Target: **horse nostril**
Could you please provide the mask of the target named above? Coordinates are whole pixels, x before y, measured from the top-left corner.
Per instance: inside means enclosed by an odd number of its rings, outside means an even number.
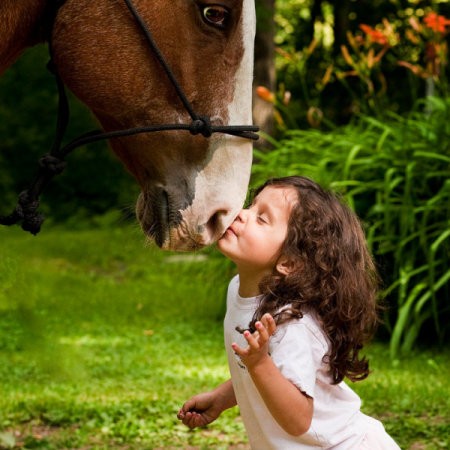
[[[213,236],[218,234],[222,234],[225,230],[226,226],[224,225],[225,219],[230,215],[229,211],[225,210],[218,210],[210,217],[206,225],[210,235]]]
[[[151,212],[150,218],[151,222],[149,232],[152,236],[159,247],[162,247],[168,236],[170,203],[167,191],[161,187],[156,187],[151,192],[149,196],[149,205]]]
[[[219,218],[218,217],[219,212],[215,212],[210,218],[207,223],[207,228],[212,231],[213,231],[216,229]]]

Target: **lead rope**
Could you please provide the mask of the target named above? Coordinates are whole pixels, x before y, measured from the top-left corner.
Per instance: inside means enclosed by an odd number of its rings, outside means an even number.
[[[174,88],[184,107],[193,121],[189,124],[163,124],[106,132],[99,130],[88,132],[71,141],[66,146],[61,146],[69,121],[69,105],[64,85],[53,62],[51,41],[49,37],[49,45],[50,61],[47,67],[54,74],[59,96],[57,122],[54,141],[50,152],[39,159],[39,169],[36,177],[28,189],[19,194],[17,205],[11,214],[7,216],[0,216],[0,224],[8,226],[20,223],[23,230],[35,235],[39,232],[45,217],[38,211],[40,195],[55,175],[60,174],[66,167],[65,159],[70,152],[79,147],[102,140],[131,136],[137,134],[162,131],[185,130],[194,135],[201,134],[207,139],[214,133],[223,133],[257,141],[259,137],[256,133],[259,129],[256,125],[236,125],[220,126],[212,125],[209,117],[201,116],[196,113],[155,42],[152,35],[131,0],[124,0],[129,10],[141,29],[150,47]],[[59,1],[59,7],[64,2]]]

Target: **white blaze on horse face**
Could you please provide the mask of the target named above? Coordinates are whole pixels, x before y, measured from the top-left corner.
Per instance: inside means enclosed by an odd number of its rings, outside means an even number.
[[[252,160],[252,141],[227,135],[214,135],[210,140],[206,164],[198,174],[195,180],[195,196],[192,203],[187,209],[182,211],[182,225],[170,231],[170,239],[164,244],[162,248],[181,250],[192,250],[212,243],[219,239],[233,221],[242,208],[246,197],[250,175]],[[233,101],[228,106],[229,125],[252,124],[252,91],[254,44],[254,39],[256,24],[254,0],[244,0],[242,13],[243,41],[244,50],[241,62],[234,79],[234,86],[229,87],[234,91]]]

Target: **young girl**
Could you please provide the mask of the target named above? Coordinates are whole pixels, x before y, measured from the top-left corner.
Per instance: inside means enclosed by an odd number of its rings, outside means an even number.
[[[325,449],[354,450],[400,449],[378,421],[361,413],[361,399],[342,381],[346,377],[353,381],[363,380],[369,373],[368,361],[358,353],[373,333],[378,320],[376,300],[377,276],[359,221],[349,208],[308,178],[289,177],[270,180],[257,190],[251,207],[243,210],[218,243],[219,250],[236,264],[239,274],[230,282],[227,298],[227,311],[224,323],[226,344],[231,379],[211,391],[194,396],[185,403],[177,415],[190,428],[207,425],[216,419],[224,410],[238,404],[253,450]]]

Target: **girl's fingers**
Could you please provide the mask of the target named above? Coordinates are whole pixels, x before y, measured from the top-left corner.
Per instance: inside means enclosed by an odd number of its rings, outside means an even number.
[[[189,412],[187,412],[183,420],[183,423],[190,428],[195,428],[203,425],[203,421],[201,415],[197,413]]]
[[[259,321],[255,323],[255,326],[259,335],[258,340],[260,344],[261,345],[265,344],[269,338],[269,334],[267,329],[265,325],[261,322]]]
[[[262,320],[255,323],[256,330],[253,334],[247,330],[243,333],[243,335],[247,342],[249,346],[247,349],[240,348],[237,343],[233,343],[232,346],[233,350],[238,356],[243,357],[248,355],[251,350],[259,351],[269,340],[270,336],[274,333],[276,329],[276,325],[274,320],[272,316],[267,313],[260,319]]]
[[[272,316],[268,313],[266,313],[261,319],[261,321],[265,327],[267,331],[269,336],[273,335],[276,329],[276,325],[274,320]]]
[[[240,356],[241,357],[245,355],[246,353],[246,351],[240,347],[239,346],[237,343],[232,343],[232,348],[236,355]]]
[[[192,399],[190,399],[184,403],[182,407],[180,413],[181,411],[185,413],[190,411],[191,409],[195,408],[195,401]]]
[[[259,342],[259,333],[258,331],[254,333],[253,334],[248,331],[245,331],[244,334],[245,340],[246,338],[248,345],[249,343],[250,348],[257,350],[260,347]]]

